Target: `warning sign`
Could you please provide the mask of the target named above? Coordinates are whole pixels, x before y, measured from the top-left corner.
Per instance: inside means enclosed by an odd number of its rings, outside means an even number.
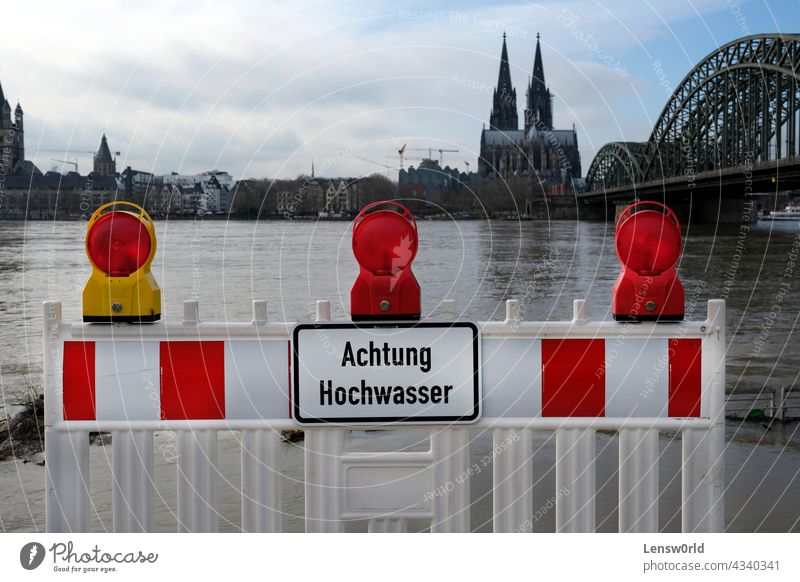
[[[468,423],[477,421],[480,415],[480,345],[478,327],[470,322],[363,324],[330,323],[297,325],[293,335],[293,417],[302,424],[334,423],[363,424],[406,423],[416,424],[449,422]]]

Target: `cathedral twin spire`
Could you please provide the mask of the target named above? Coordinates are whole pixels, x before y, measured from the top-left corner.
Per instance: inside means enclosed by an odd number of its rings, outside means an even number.
[[[510,69],[506,41],[506,35],[504,32],[500,63],[498,82],[493,94],[493,106],[490,118],[490,129],[505,131],[519,130],[516,97],[516,92],[511,81]],[[537,38],[533,70],[533,74],[528,85],[525,114],[525,124],[524,129],[526,133],[533,125],[540,129],[552,129],[552,97],[545,83],[543,65],[540,44],[540,36],[537,32]]]
[[[518,123],[516,93],[511,81],[510,69],[506,43],[506,34],[503,32],[503,41],[499,73],[497,85],[493,94],[493,108],[490,117],[490,129],[500,130],[505,131],[518,129]]]

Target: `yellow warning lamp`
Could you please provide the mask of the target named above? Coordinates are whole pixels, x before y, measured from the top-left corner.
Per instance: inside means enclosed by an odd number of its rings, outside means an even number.
[[[144,209],[137,205],[126,201],[118,201],[103,205],[95,211],[89,220],[85,242],[86,251],[92,266],[92,273],[83,291],[83,321],[88,322],[152,322],[160,319],[161,305],[160,289],[150,269],[157,247],[153,220]]]

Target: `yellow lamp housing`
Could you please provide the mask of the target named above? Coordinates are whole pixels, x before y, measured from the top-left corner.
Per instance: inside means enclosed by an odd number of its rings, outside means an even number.
[[[153,322],[159,320],[161,313],[161,296],[160,289],[150,269],[157,247],[154,223],[145,210],[138,205],[125,201],[117,201],[103,205],[94,212],[89,221],[85,241],[86,252],[92,266],[92,273],[83,291],[83,321],[88,322]]]

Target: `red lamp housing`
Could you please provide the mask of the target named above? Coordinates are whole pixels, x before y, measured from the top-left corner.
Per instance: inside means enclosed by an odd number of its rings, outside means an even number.
[[[618,257],[623,266],[612,292],[612,314],[616,321],[680,321],[685,318],[684,289],[676,274],[675,265],[681,253],[682,239],[679,221],[673,211],[661,203],[645,201],[630,205],[621,213],[616,223],[615,246]]]
[[[102,271],[110,277],[127,277],[141,268],[149,258],[151,251],[151,237],[146,224],[138,216],[128,212],[110,212],[101,216],[87,233],[86,247],[92,262]]]
[[[351,291],[351,317],[353,321],[376,320],[418,320],[421,312],[420,288],[411,269],[411,264],[417,253],[418,243],[417,227],[413,216],[405,206],[392,201],[380,201],[365,206],[354,221],[352,243],[354,255],[360,266],[360,271]]]

